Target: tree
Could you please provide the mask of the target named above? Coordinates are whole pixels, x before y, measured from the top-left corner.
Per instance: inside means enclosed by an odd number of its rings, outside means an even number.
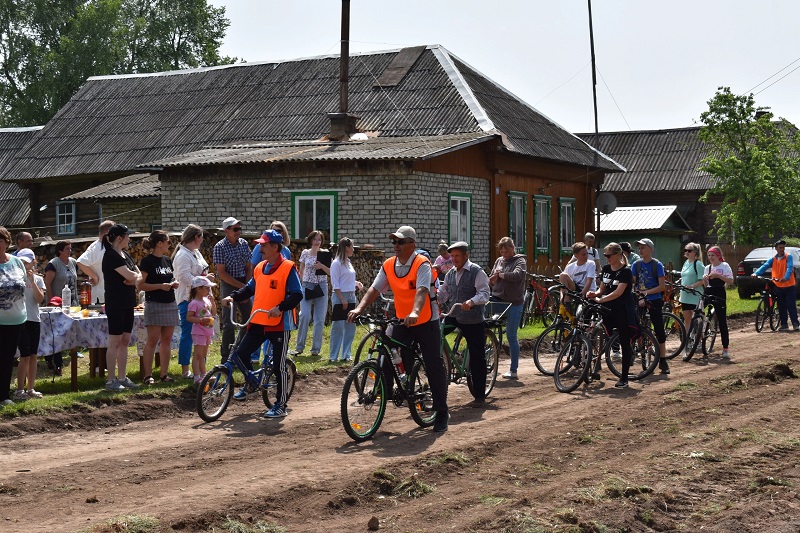
[[[700,120],[703,125],[699,133],[700,138],[709,148],[709,155],[702,161],[699,169],[713,175],[716,183],[701,199],[706,202],[710,194],[718,193],[723,196],[722,206],[716,212],[716,219],[713,230],[722,238],[730,238],[731,242],[750,245],[762,244],[765,236],[771,238],[779,235],[795,233],[800,225],[800,158],[800,143],[796,128],[785,120],[774,120],[773,114],[765,109],[756,107],[753,95],[734,95],[728,87],[720,87],[712,99],[708,101],[709,109],[701,114]]]
[[[225,8],[214,8],[203,0],[0,0],[0,126],[27,126],[44,124],[63,106],[90,76],[162,71],[216,65],[235,62],[236,58],[220,57],[219,49],[230,22],[225,16]]]

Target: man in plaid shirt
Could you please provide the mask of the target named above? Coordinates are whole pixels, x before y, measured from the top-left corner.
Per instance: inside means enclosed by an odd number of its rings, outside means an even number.
[[[251,253],[249,246],[246,240],[240,237],[241,231],[240,221],[234,217],[227,217],[222,224],[222,228],[225,233],[225,238],[219,241],[213,248],[212,259],[216,269],[216,277],[219,282],[221,299],[226,297],[234,291],[243,287],[252,277],[253,266],[250,261]],[[234,340],[234,327],[230,320],[231,308],[224,306],[222,312],[222,323],[221,356],[222,362],[227,361],[230,351],[230,347]],[[234,303],[245,320],[250,316],[252,309],[252,304],[250,299]],[[246,356],[242,362],[252,370],[250,359]],[[238,334],[243,336],[243,331]]]

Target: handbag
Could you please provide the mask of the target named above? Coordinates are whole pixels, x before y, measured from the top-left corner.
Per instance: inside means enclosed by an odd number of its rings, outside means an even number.
[[[319,298],[324,296],[324,292],[319,284],[315,284],[312,288],[305,288],[304,295],[305,300],[311,300]]]

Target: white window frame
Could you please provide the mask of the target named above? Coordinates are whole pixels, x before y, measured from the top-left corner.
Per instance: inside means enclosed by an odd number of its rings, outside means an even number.
[[[464,192],[448,192],[448,233],[451,243],[458,241],[462,241],[467,242],[471,247],[472,223],[472,194]],[[466,205],[466,214],[462,215],[461,205]],[[462,225],[465,226],[466,235],[462,234]],[[454,212],[453,205],[455,201],[457,208]],[[456,220],[454,225],[454,215]],[[466,220],[461,220],[463,216]]]
[[[535,253],[549,256],[552,243],[551,214],[551,205],[552,197],[541,195],[534,195],[534,245]]]
[[[575,241],[575,225],[574,221],[575,207],[575,198],[559,198],[559,241],[561,255],[572,255],[572,250],[571,246]]]
[[[527,200],[528,196],[526,192],[508,191],[509,201],[508,207],[509,217],[509,235],[514,242],[516,253],[525,254],[527,243]]]
[[[313,229],[323,229],[325,225],[316,220],[316,201],[326,201],[330,202],[329,238],[331,242],[337,242],[338,199],[338,191],[320,190],[312,190],[310,191],[293,191],[291,194],[291,229],[292,237],[298,239],[306,238],[307,234],[301,234],[299,214],[301,201],[313,200],[315,204],[312,212],[314,216]]]
[[[56,202],[56,234],[60,236],[73,235],[77,235],[76,203],[73,201]]]

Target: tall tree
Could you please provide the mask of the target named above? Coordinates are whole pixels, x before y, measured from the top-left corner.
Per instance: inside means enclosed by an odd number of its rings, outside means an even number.
[[[712,99],[708,101],[709,109],[701,114],[700,120],[703,125],[698,135],[710,148],[709,156],[701,162],[700,169],[715,177],[715,186],[704,194],[704,201],[713,193],[723,194],[722,207],[716,211],[716,220],[713,230],[722,238],[727,238],[738,243],[753,245],[763,243],[763,238],[795,233],[800,226],[800,161],[800,138],[795,127],[783,119],[775,120],[773,114],[765,109],[756,107],[753,95],[734,95],[728,87],[720,87]]]
[[[216,8],[202,0],[0,0],[0,126],[27,126],[44,124],[68,101],[89,76],[149,72],[216,65],[234,62],[236,58],[220,57],[219,49],[230,22],[225,16],[225,8]]]

